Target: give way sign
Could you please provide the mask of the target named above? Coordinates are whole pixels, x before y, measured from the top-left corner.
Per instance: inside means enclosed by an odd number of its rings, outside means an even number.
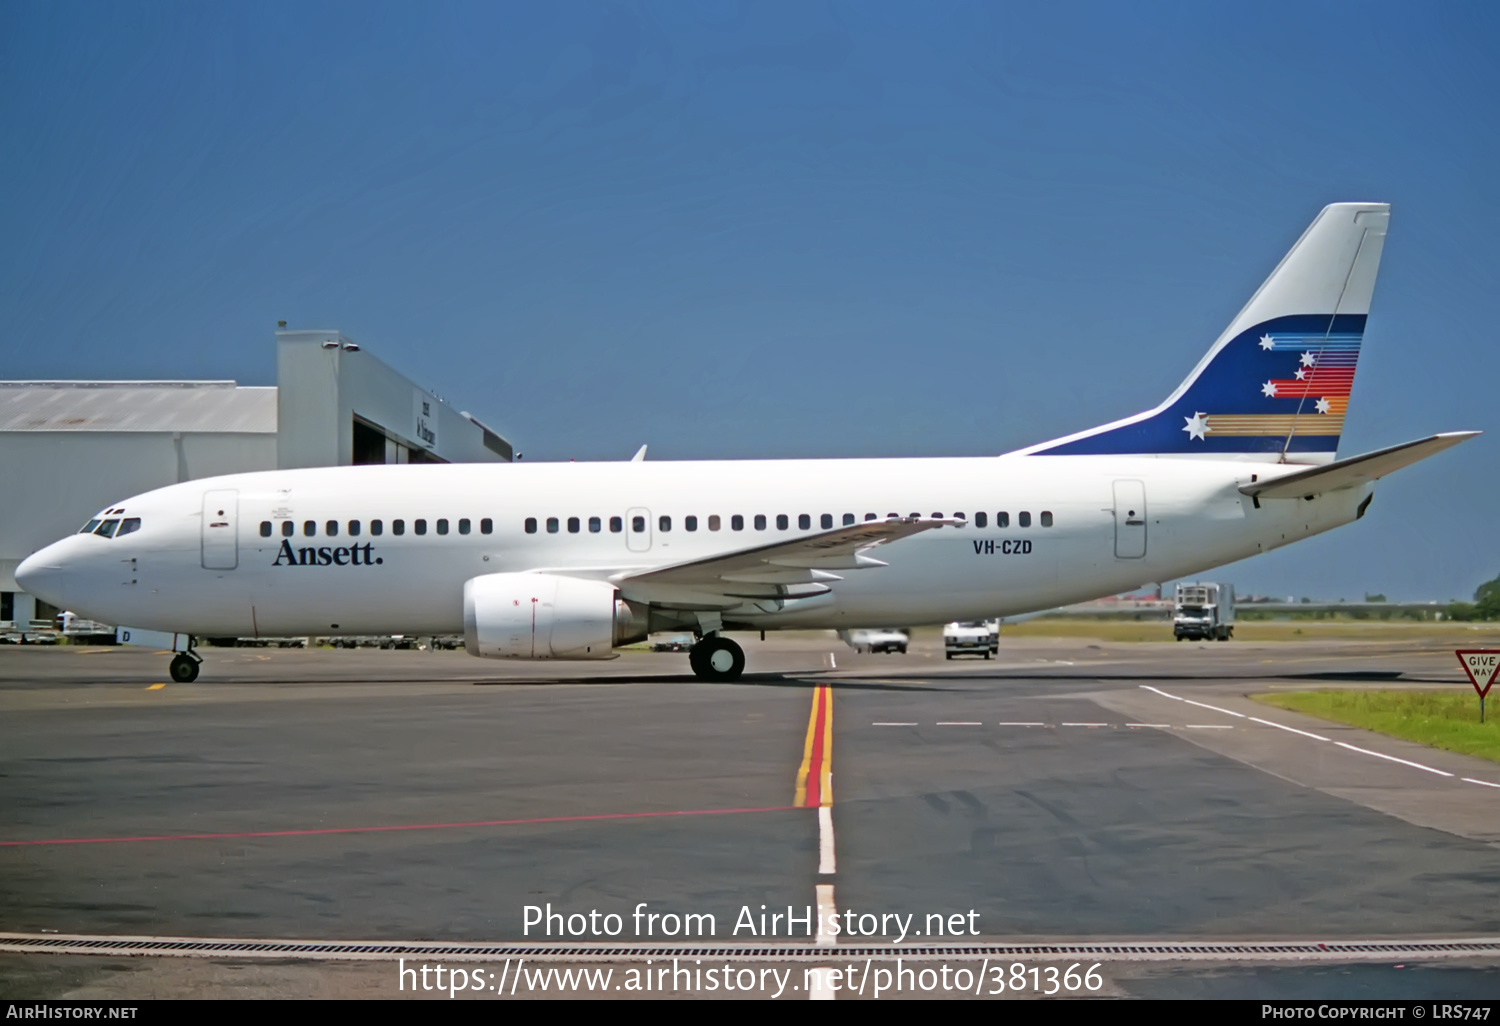
[[[1488,650],[1456,650],[1457,655],[1481,700],[1485,697],[1500,670],[1500,651]]]

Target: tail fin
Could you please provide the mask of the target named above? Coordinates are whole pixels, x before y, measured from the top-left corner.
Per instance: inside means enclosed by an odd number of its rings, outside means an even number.
[[[1209,455],[1262,461],[1324,463],[1335,458],[1389,219],[1389,204],[1343,203],[1326,206],[1188,377],[1159,407],[1135,416],[1022,450],[1018,454],[1074,455],[1093,454]]]

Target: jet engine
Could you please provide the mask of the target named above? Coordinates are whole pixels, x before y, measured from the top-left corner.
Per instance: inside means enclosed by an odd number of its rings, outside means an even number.
[[[464,584],[465,646],[470,655],[494,658],[533,659],[612,659],[614,646],[644,640],[647,635],[647,607],[634,605],[619,597],[616,588],[607,582],[547,574],[503,573],[474,577]]]

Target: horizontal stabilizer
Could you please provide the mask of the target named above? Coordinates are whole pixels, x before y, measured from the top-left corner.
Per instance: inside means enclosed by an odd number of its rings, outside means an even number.
[[[1279,477],[1241,486],[1239,490],[1246,495],[1269,499],[1308,497],[1327,492],[1368,483],[1483,433],[1477,430],[1443,433]]]

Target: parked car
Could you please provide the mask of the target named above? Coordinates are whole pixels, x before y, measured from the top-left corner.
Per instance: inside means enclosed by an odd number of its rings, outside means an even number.
[[[660,634],[651,639],[651,650],[657,652],[686,652],[692,648],[696,639],[691,633]]]
[[[906,653],[910,640],[910,632],[905,629],[851,629],[838,632],[841,638],[857,652],[868,653]]]
[[[943,628],[945,658],[952,659],[958,655],[982,655],[986,660],[998,652],[998,629],[993,623],[984,621],[951,622]]]

